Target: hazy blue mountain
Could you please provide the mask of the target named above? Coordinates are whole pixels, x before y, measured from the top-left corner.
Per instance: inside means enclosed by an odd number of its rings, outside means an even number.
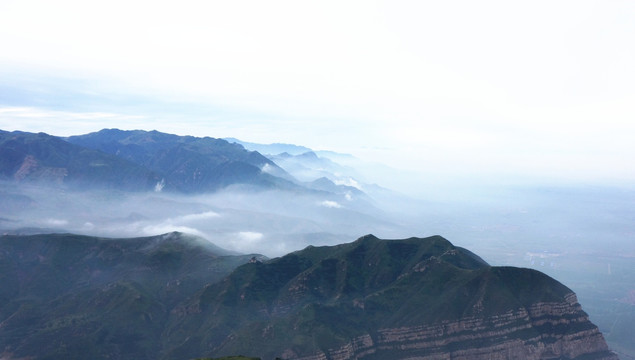
[[[315,151],[309,148],[302,146],[290,144],[261,144],[246,142],[233,138],[226,138],[226,140],[242,145],[247,149],[257,151],[263,154],[297,179],[304,182],[311,182],[320,178],[326,178],[337,183],[352,184],[356,184],[362,177],[354,167],[342,164],[340,161],[344,161],[344,163],[358,163],[360,162],[351,155],[328,151]]]
[[[293,155],[297,155],[308,152],[313,151],[308,147],[291,144],[278,143],[268,144],[262,144],[243,141],[235,138],[223,138],[229,142],[239,144],[248,150],[257,151],[262,154],[274,154],[287,153]]]
[[[262,154],[267,156],[272,155],[276,155],[286,153],[293,156],[300,155],[310,152],[317,154],[320,157],[332,160],[337,162],[337,160],[353,160],[356,158],[352,155],[328,150],[314,150],[305,146],[294,144],[279,143],[265,144],[249,142],[229,137],[231,138],[223,138],[229,142],[239,144],[247,149],[253,151],[257,151]]]
[[[321,177],[325,177],[335,181],[341,181],[356,177],[357,173],[353,168],[340,165],[336,162],[324,157],[318,156],[314,151],[310,151],[296,155],[292,155],[286,152],[275,155],[268,155],[269,160],[270,159],[294,176],[294,177],[303,181],[312,181]]]
[[[336,194],[344,194],[345,196],[352,197],[353,195],[358,196],[362,196],[365,194],[359,188],[351,186],[339,184],[335,184],[334,182],[324,176],[313,181],[305,184],[306,186],[312,189],[320,190],[325,191]]]
[[[79,185],[84,186],[113,188],[129,190],[151,190],[161,179],[160,174],[120,157],[69,143],[60,138],[42,133],[10,132],[2,131],[0,135],[0,179],[22,182],[36,182]]]
[[[328,159],[320,158],[313,152],[304,153],[291,159],[278,158],[292,170],[291,174],[266,157],[255,151],[249,151],[238,144],[207,137],[201,138],[168,134],[155,131],[105,129],[98,132],[75,136],[64,139],[42,133],[0,132],[0,180],[7,180],[102,187],[123,190],[158,190],[197,193],[214,191],[230,186],[244,186],[265,189],[280,189],[296,191],[316,190],[329,191],[322,187],[306,183],[325,176],[338,185],[349,186],[356,183],[350,178],[340,179],[341,175],[334,175],[344,169]],[[301,183],[292,175],[308,178]],[[334,189],[336,193],[343,193],[343,188]]]
[[[391,187],[402,182],[408,183],[408,187],[423,187],[416,180],[407,180],[413,177],[408,172],[390,167],[377,163],[369,163],[347,154],[324,150],[315,150],[302,146],[290,144],[261,144],[242,141],[234,138],[226,138],[228,141],[243,145],[246,149],[259,151],[295,178],[303,182],[304,186],[340,194],[361,195],[368,195],[373,201],[374,206],[384,208],[411,206],[412,200],[383,186],[387,185]],[[377,185],[377,179],[381,179],[382,186]],[[399,197],[399,201],[394,200]]]
[[[235,184],[244,184],[270,188],[296,188],[289,176],[273,162],[255,151],[248,151],[240,145],[231,143],[224,140],[207,137],[201,138],[190,136],[181,136],[153,131],[126,131],[115,129],[105,129],[98,132],[66,138],[68,142],[112,154],[133,162],[161,174],[164,178],[165,183],[185,192],[196,192],[211,191]]]

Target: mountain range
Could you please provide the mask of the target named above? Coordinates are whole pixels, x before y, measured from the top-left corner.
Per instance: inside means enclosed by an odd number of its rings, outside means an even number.
[[[7,180],[56,183],[95,188],[105,188],[140,191],[162,190],[189,193],[199,193],[213,191],[229,186],[239,184],[264,188],[299,189],[292,177],[270,160],[256,152],[246,150],[241,146],[221,139],[180,136],[152,131],[126,131],[115,129],[105,129],[91,134],[62,138],[42,133],[10,132],[0,131],[0,177]]]
[[[291,188],[295,185],[289,181],[289,175],[270,160],[255,151],[248,151],[240,145],[223,140],[207,137],[180,136],[153,131],[124,131],[116,129],[105,129],[98,132],[66,138],[68,142],[85,147],[99,150],[122,158],[161,174],[166,186],[186,192],[199,192],[211,191],[235,184],[246,184],[264,187],[282,187]]]
[[[259,255],[235,255],[227,252],[202,239],[179,233],[158,236],[132,239],[108,239],[65,234],[0,237],[0,347],[3,359],[184,359],[242,354],[269,359],[472,359],[511,358],[540,359],[614,359],[597,327],[591,323],[570,289],[536,270],[508,267],[493,267],[468,250],[455,246],[440,236],[383,241],[369,234],[351,243],[334,246],[310,247],[271,260]]]
[[[161,181],[161,175],[149,169],[119,157],[96,150],[72,144],[61,138],[42,133],[8,132],[0,131],[0,178],[8,180],[14,180],[20,182],[44,182],[58,184],[69,184],[93,187],[118,188],[125,190],[146,190],[153,189],[155,185]]]
[[[364,194],[359,184],[349,173],[359,177],[352,168],[341,165],[325,157],[320,157],[309,149],[295,145],[275,144],[283,149],[294,149],[309,150],[298,155],[283,154],[263,156],[258,151],[245,149],[239,140],[231,139],[231,143],[226,140],[207,137],[180,136],[156,131],[105,129],[97,132],[63,138],[42,133],[14,132],[0,131],[0,180],[22,183],[51,184],[70,188],[103,189],[130,191],[163,191],[175,193],[195,194],[208,193],[231,187],[250,189],[271,190],[345,195],[349,200],[352,195],[360,196]]]

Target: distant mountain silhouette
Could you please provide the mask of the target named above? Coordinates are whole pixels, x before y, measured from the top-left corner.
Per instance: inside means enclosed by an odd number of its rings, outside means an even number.
[[[161,175],[145,167],[120,157],[67,142],[60,138],[43,133],[11,132],[0,131],[0,178],[7,180],[41,182],[62,184],[67,183],[87,186],[113,188],[128,190],[151,190],[161,179]]]
[[[98,132],[66,138],[68,142],[112,154],[142,166],[163,176],[165,184],[184,192],[197,192],[214,190],[234,184],[244,184],[274,188],[291,188],[295,187],[286,173],[273,162],[257,152],[245,150],[242,146],[230,143],[224,140],[207,137],[201,138],[190,136],[181,136],[153,131],[126,131],[115,129],[105,129]]]
[[[308,147],[291,144],[278,143],[266,144],[262,144],[250,142],[242,141],[238,139],[234,138],[223,138],[231,143],[239,144],[249,150],[256,151],[262,154],[269,155],[273,155],[283,153],[287,153],[291,155],[297,155],[308,152],[313,151]]]
[[[153,131],[125,131],[114,129],[108,129],[93,133],[70,137],[66,139],[42,133],[12,132],[0,131],[0,180],[6,180],[66,184],[137,191],[160,190],[192,193],[214,191],[228,186],[239,185],[271,189],[301,189],[294,178],[270,160],[257,152],[245,150],[242,146],[219,139],[172,135]]]
[[[263,154],[268,158],[290,173],[293,177],[305,182],[310,182],[322,177],[325,177],[331,180],[338,180],[354,178],[360,179],[361,177],[354,168],[340,164],[338,160],[344,160],[348,162],[356,159],[352,155],[339,153],[331,151],[315,151],[307,147],[291,144],[283,144],[279,143],[269,144],[261,144],[243,141],[233,138],[225,138],[229,141],[243,146],[247,149],[257,151]]]

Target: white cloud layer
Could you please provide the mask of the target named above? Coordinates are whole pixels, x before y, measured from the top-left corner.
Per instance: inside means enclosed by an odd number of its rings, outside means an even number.
[[[173,232],[178,232],[200,236],[205,237],[206,235],[200,231],[194,228],[186,226],[182,226],[170,224],[154,224],[143,227],[142,231],[146,236],[151,236]]]
[[[206,211],[206,212],[191,214],[184,215],[176,218],[170,221],[177,222],[191,222],[195,221],[206,220],[219,217],[221,215],[213,211]]]
[[[222,245],[222,246],[232,250],[245,253],[249,253],[254,251],[254,249],[259,249],[263,247],[262,242],[264,238],[264,234],[259,232],[251,231],[242,231],[232,234],[230,234]],[[271,245],[267,244],[266,246],[268,249]]]
[[[331,208],[340,208],[342,207],[338,202],[329,200],[325,200],[321,202],[320,201],[319,205],[324,207]]]
[[[333,182],[337,185],[341,185],[353,187],[359,190],[363,190],[362,186],[355,179],[348,177],[350,178],[339,179],[335,179]]]
[[[50,219],[46,219],[44,222],[46,225],[51,226],[58,227],[68,225],[68,220],[62,219],[49,218]]]

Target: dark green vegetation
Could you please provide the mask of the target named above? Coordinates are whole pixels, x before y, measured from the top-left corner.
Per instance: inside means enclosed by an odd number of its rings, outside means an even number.
[[[368,235],[352,243],[328,247],[311,247],[269,261],[243,256],[221,256],[221,250],[200,239],[173,233],[157,237],[115,240],[69,235],[6,236],[0,238],[0,343],[9,359],[30,356],[45,359],[158,359],[188,359],[249,353],[266,359],[301,357],[340,348],[355,338],[368,335],[379,339],[393,329],[406,329],[436,324],[448,324],[474,318],[486,320],[543,303],[561,304],[572,292],[566,287],[538,271],[506,267],[490,267],[476,255],[439,237],[384,240]],[[555,327],[545,325],[529,327],[513,336],[554,341],[566,334],[597,330],[589,321],[576,321],[584,313],[576,309],[555,320],[561,324]],[[417,355],[416,350],[381,350],[373,358],[397,358]],[[489,343],[463,341],[456,346],[485,346]],[[503,337],[489,336],[488,341],[506,341],[508,334]],[[508,326],[525,325],[525,317]],[[500,330],[492,324],[482,330]]]
[[[368,235],[353,243],[330,247],[311,247],[265,263],[252,263],[242,266],[221,282],[207,287],[182,306],[166,331],[168,342],[164,345],[176,354],[209,350],[217,354],[231,354],[251,350],[266,358],[277,356],[283,350],[302,356],[342,346],[352,338],[384,328],[395,328],[457,320],[474,315],[477,308],[480,316],[492,316],[543,301],[558,301],[571,292],[568,288],[541,273],[531,270],[491,267],[478,257],[465,249],[457,248],[441,237],[387,241]],[[476,306],[480,300],[482,308]]]
[[[172,308],[209,282],[216,282],[240,264],[248,262],[251,256],[231,256],[204,240],[177,233],[170,233],[162,236],[130,239],[106,239],[64,234],[25,236],[4,236],[0,238],[0,333],[0,348],[16,357],[36,355],[43,359],[83,359],[92,358],[155,359],[161,351],[160,339]]]
[[[136,191],[162,189],[187,193],[213,191],[230,185],[241,184],[269,188],[296,188],[288,174],[274,163],[258,153],[245,150],[242,146],[219,139],[172,135],[153,131],[124,131],[113,129],[65,139],[41,133],[10,132],[0,131],[0,179],[78,185],[94,188],[107,188]],[[260,171],[266,165],[267,172]]]

